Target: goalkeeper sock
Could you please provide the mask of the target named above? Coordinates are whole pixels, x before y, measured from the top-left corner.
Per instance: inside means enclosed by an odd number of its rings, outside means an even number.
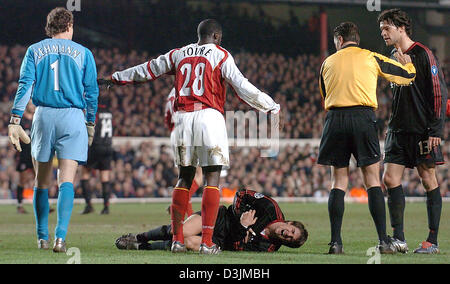
[[[344,199],[345,195],[345,191],[336,188],[331,190],[329,196],[328,203],[328,207],[329,217],[331,229],[331,242],[335,242],[342,246],[341,229],[345,206]]]
[[[60,185],[58,198],[57,205],[57,225],[55,229],[55,238],[61,238],[65,240],[70,220],[73,207],[74,195],[74,191],[73,184],[69,182],[65,182]]]
[[[369,209],[376,227],[377,233],[380,241],[387,241],[386,228],[386,212],[384,196],[380,186],[376,187],[372,187],[367,190],[368,196],[368,201]]]
[[[405,241],[404,232],[404,221],[405,201],[405,197],[402,185],[398,186],[399,187],[391,188],[387,189],[388,195],[388,205],[391,225],[393,229],[393,237],[401,241]]]
[[[48,189],[40,189],[35,187],[34,190],[33,201],[33,205],[35,217],[36,225],[36,230],[38,239],[48,240],[49,238],[48,226],[49,206],[48,193]]]
[[[219,188],[215,186],[206,186],[203,193],[201,214],[202,220],[202,243],[203,243],[210,247],[214,244],[212,240],[213,233],[215,224],[217,218],[218,210],[220,202],[220,195]]]
[[[176,187],[173,192],[172,199],[172,206],[170,207],[171,213],[171,222],[173,233],[173,242],[177,241],[184,244],[183,223],[187,205],[189,201],[189,190],[186,188]]]
[[[438,233],[441,214],[442,208],[442,197],[440,191],[440,187],[437,188],[431,191],[427,192],[427,202],[426,200],[427,208],[428,219],[429,231],[429,235],[427,241],[433,244],[438,245],[437,239]]]

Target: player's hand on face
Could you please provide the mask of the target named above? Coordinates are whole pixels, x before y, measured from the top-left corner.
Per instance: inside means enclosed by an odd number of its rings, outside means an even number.
[[[441,138],[439,137],[429,137],[428,142],[429,147],[431,150],[435,147],[439,146],[441,143]]]
[[[245,212],[241,215],[240,221],[243,226],[246,227],[250,226],[256,223],[257,217],[255,217],[256,211],[254,210],[250,210]]]
[[[397,50],[394,54],[395,58],[396,56],[397,61],[403,65],[407,64],[412,62],[411,57],[407,54],[403,54],[403,53],[400,47],[396,47],[397,49]]]

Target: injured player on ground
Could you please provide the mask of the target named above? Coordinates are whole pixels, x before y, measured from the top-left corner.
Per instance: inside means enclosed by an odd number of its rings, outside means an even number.
[[[242,189],[237,192],[232,205],[220,207],[214,229],[213,240],[221,249],[231,251],[248,251],[271,252],[277,251],[283,245],[293,248],[297,248],[303,245],[308,237],[308,233],[303,224],[297,221],[286,221],[282,212],[276,201],[269,197],[251,190]],[[143,233],[123,235],[116,240],[116,245],[119,249],[138,250],[170,250],[172,239],[171,225],[164,225]],[[202,220],[200,213],[195,213],[184,221],[183,229],[186,245],[189,250],[198,251],[201,241]]]

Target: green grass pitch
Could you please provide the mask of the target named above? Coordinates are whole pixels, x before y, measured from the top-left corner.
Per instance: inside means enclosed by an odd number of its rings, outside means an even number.
[[[377,244],[376,232],[366,204],[346,204],[343,226],[343,235],[345,255],[326,255],[330,235],[327,208],[327,204],[299,203],[279,203],[287,219],[300,220],[305,224],[309,232],[309,239],[301,249],[282,248],[278,253],[223,252],[220,256],[201,256],[193,252],[181,255],[175,255],[167,251],[119,251],[114,245],[115,239],[121,235],[130,232],[136,233],[145,231],[155,226],[169,223],[170,218],[166,211],[168,204],[158,203],[154,204],[112,204],[110,216],[100,216],[101,205],[96,205],[96,212],[86,216],[79,215],[82,205],[75,205],[67,239],[67,248],[74,247],[79,248],[81,263],[131,263],[154,264],[260,264],[347,263],[366,264],[371,257],[365,254],[369,248]],[[56,254],[51,251],[41,251],[37,249],[33,214],[17,215],[15,206],[4,205],[0,207],[0,263],[66,263],[72,256],[64,254]],[[450,263],[450,204],[444,202],[439,237],[441,253],[437,255],[416,255],[412,253],[391,255],[381,255],[380,262],[384,264],[409,263]],[[426,208],[425,203],[407,203],[405,215],[405,234],[411,251],[426,238],[428,232]],[[56,222],[56,212],[50,215],[50,231],[53,236]],[[32,206],[26,205],[27,212],[32,212]],[[392,231],[387,220],[388,234]],[[194,209],[198,209],[200,204],[194,203]]]

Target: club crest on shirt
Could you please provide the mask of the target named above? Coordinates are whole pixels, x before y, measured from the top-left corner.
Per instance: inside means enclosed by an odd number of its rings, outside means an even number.
[[[438,69],[436,65],[433,65],[431,68],[431,72],[433,76],[437,76],[438,72]]]
[[[261,193],[255,193],[254,196],[254,198],[259,199],[263,198],[265,196]]]

